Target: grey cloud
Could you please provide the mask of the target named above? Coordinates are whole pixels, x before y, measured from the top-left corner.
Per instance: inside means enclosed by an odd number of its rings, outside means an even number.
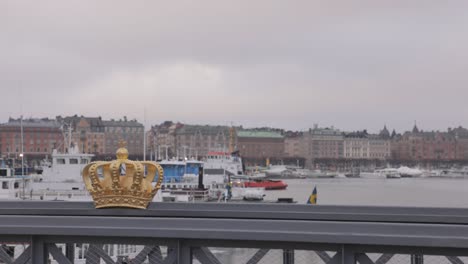
[[[147,108],[149,123],[172,119],[189,122],[212,123],[234,122],[249,125],[270,125],[298,129],[309,127],[315,122],[351,129],[368,128],[375,131],[385,123],[400,130],[409,128],[415,118],[428,128],[440,129],[460,124],[468,126],[468,106],[464,99],[468,95],[466,71],[468,52],[467,3],[463,1],[308,1],[179,1],[175,2],[159,1],[12,1],[0,1],[0,91],[8,100],[0,116],[2,120],[20,113],[18,88],[22,90],[25,115],[85,114],[106,116],[125,115],[142,119],[143,108]]]

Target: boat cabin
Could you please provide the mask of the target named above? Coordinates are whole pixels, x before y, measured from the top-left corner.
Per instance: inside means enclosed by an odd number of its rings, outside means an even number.
[[[30,188],[30,176],[15,176],[11,168],[0,168],[0,199],[10,199],[14,197],[24,197],[28,195]]]
[[[184,176],[198,177],[200,170],[203,169],[203,162],[198,161],[194,160],[181,161],[175,160],[171,160],[167,161],[162,161],[159,163],[162,167],[164,171],[164,178],[163,183],[174,183],[183,182]]]

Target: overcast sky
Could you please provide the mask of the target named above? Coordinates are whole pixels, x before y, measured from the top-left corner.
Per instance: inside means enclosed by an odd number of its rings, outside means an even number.
[[[79,114],[109,118],[130,117],[143,121],[145,109],[147,125],[169,120],[191,123],[255,126],[272,126],[290,129],[306,129],[316,123],[322,126],[335,126],[345,130],[364,129],[377,132],[384,124],[399,131],[411,129],[415,119],[422,129],[434,130],[461,125],[468,127],[468,1],[409,1],[405,0],[379,1],[309,1],[240,0],[230,1],[82,1],[38,1],[0,0],[0,83],[1,99],[0,122],[20,115],[37,117]]]

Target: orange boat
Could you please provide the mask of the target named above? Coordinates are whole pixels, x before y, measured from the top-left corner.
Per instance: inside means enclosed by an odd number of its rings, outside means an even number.
[[[244,186],[250,188],[248,187],[255,188],[265,188],[265,190],[282,190],[286,189],[288,185],[282,181],[280,180],[257,180],[253,181],[248,181],[244,182]]]

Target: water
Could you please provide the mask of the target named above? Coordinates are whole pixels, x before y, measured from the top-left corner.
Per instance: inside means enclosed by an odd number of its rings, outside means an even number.
[[[317,186],[318,196],[318,204],[325,205],[364,205],[387,206],[408,206],[431,207],[468,207],[468,199],[466,199],[468,190],[468,179],[415,178],[387,179],[338,178],[340,179],[298,179],[284,180],[288,185],[287,190],[271,191],[266,191],[266,200],[276,200],[279,198],[292,198],[300,204],[305,204],[315,185]]]
[[[336,178],[338,179],[299,179],[283,180],[289,185],[287,190],[273,191],[266,191],[266,200],[276,200],[280,198],[292,198],[300,204],[304,204],[316,185],[318,192],[318,204],[327,205],[364,205],[389,206],[449,207],[468,207],[468,201],[466,197],[468,189],[468,179],[415,178],[389,179]],[[258,249],[236,248],[211,248],[215,256],[223,263],[232,264],[245,263],[254,256]],[[295,251],[295,264],[311,263],[322,264],[324,263],[314,251]],[[258,263],[264,264],[283,264],[282,250],[270,250]],[[451,263],[443,256],[424,256],[424,263],[435,264]],[[410,255],[396,255],[387,263],[394,264],[410,263]],[[369,254],[370,258],[375,262],[382,254]],[[468,258],[461,258],[467,264]],[[332,257],[335,252],[328,252]]]

